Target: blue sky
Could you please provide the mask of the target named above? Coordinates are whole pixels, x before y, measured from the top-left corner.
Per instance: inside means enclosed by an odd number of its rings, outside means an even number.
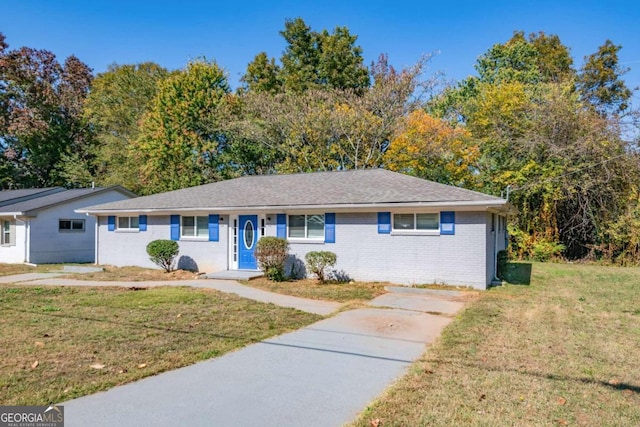
[[[423,53],[439,52],[430,65],[431,70],[444,72],[448,79],[460,79],[474,73],[473,66],[477,58],[494,44],[508,40],[516,29],[527,33],[541,31],[558,35],[570,49],[577,65],[607,39],[622,45],[621,62],[632,69],[625,78],[629,87],[640,87],[640,2],[631,1],[609,2],[581,1],[458,1],[454,2],[404,1],[276,1],[184,1],[22,0],[0,0],[1,27],[11,47],[27,46],[52,50],[61,60],[73,53],[97,72],[103,72],[108,65],[154,61],[170,69],[181,68],[191,59],[203,56],[215,60],[228,71],[230,83],[235,88],[249,61],[262,50],[278,59],[284,47],[280,32],[286,18],[302,17],[314,30],[332,29],[336,26],[347,26],[363,48],[367,65],[381,53],[387,53],[392,64],[398,67],[414,64]]]

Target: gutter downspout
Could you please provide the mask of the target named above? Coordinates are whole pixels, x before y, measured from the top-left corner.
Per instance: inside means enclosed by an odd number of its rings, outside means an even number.
[[[499,230],[498,227],[498,222],[499,215],[494,213],[493,218],[493,227],[494,231],[493,235],[494,241],[494,252],[493,257],[494,263],[494,267],[492,283],[502,284],[502,282],[497,276],[497,270],[498,262],[497,258],[498,248],[498,238],[497,240]]]
[[[94,231],[95,235],[94,252],[94,264],[99,266],[99,216],[96,216],[95,219]],[[85,215],[90,216],[88,213]]]

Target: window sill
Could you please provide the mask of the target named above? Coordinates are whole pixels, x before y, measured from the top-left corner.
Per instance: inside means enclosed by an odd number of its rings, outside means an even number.
[[[201,237],[185,236],[181,236],[180,239],[180,241],[185,241],[204,242],[209,241],[208,235],[207,237]]]
[[[118,233],[139,233],[139,229],[116,229],[115,232]]]
[[[323,238],[321,239],[298,238],[287,238],[287,241],[294,244],[325,244],[325,240]]]
[[[437,236],[441,235],[440,230],[392,230],[391,235],[405,235],[426,236]]]

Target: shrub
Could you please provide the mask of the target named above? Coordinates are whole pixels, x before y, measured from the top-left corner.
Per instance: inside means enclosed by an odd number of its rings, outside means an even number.
[[[336,263],[337,259],[337,255],[335,253],[328,251],[313,251],[305,254],[305,260],[307,265],[307,269],[311,272],[315,274],[321,282],[325,282],[326,278],[325,271],[327,267],[333,267]]]
[[[532,253],[533,258],[538,261],[544,262],[549,260],[554,257],[558,256],[565,248],[562,244],[556,242],[544,240],[540,239],[533,244]]]
[[[177,242],[170,240],[154,240],[147,245],[146,249],[151,261],[162,268],[167,272],[172,271],[175,259],[179,252],[179,246]]]
[[[255,254],[259,267],[264,271],[266,277],[274,281],[281,281],[285,280],[285,264],[288,256],[289,244],[286,239],[268,236],[260,238],[256,245]]]
[[[502,280],[506,280],[506,276],[508,256],[508,252],[506,250],[502,250],[497,253],[497,272],[496,276],[500,279]]]

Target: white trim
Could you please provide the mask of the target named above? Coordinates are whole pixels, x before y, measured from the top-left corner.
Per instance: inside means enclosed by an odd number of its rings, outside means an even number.
[[[80,209],[75,212],[101,216],[136,213],[173,214],[181,212],[209,212],[233,214],[254,214],[261,212],[273,214],[291,212],[302,212],[314,210],[325,212],[375,212],[384,210],[413,209],[423,209],[465,211],[492,210],[498,211],[508,214],[516,213],[515,209],[505,200],[500,199],[493,201],[458,201],[448,202],[444,201],[432,202],[373,203],[357,204],[296,205],[250,206],[203,207],[185,208],[151,208],[129,209],[97,210]]]
[[[322,213],[290,213],[286,214],[286,240],[296,243],[302,243],[306,242],[313,243],[320,242],[324,243],[326,230],[326,217],[324,212]],[[323,216],[323,222],[322,237],[308,237],[308,216]],[[304,237],[290,237],[291,228],[289,220],[290,216],[304,216]]]
[[[440,212],[407,212],[402,211],[398,212],[391,212],[391,235],[440,235],[441,231],[441,217]],[[438,228],[436,229],[417,229],[417,214],[436,214],[437,218]],[[414,228],[410,229],[395,229],[395,214],[404,215],[412,214],[414,218],[413,219],[413,224]]]

